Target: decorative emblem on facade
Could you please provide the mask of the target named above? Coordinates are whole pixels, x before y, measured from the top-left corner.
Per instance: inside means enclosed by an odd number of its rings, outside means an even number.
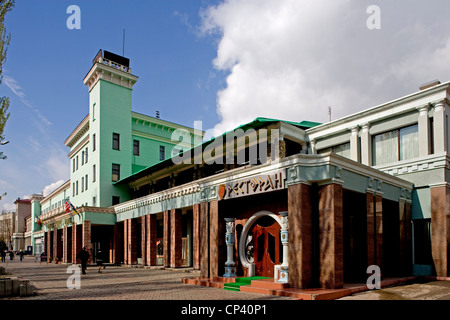
[[[226,194],[226,188],[225,184],[221,184],[218,188],[218,195],[220,199],[220,200],[224,199],[224,198]]]

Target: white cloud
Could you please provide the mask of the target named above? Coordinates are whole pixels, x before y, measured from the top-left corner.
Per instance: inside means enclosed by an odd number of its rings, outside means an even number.
[[[2,206],[2,211],[11,212],[15,211],[16,209],[16,205],[13,203],[4,203]]]
[[[59,187],[65,182],[64,180],[60,180],[46,186],[43,190],[42,193],[44,197],[48,196],[50,194]]]
[[[217,93],[217,112],[221,121],[215,128],[217,134],[260,116],[296,121],[307,120],[322,122],[328,121],[328,107],[332,106],[334,119],[386,102],[418,90],[420,84],[438,78],[442,81],[447,81],[450,73],[450,64],[444,62],[450,59],[450,37],[447,33],[450,23],[444,19],[436,19],[440,12],[450,9],[450,2],[441,0],[422,2],[416,0],[378,1],[381,11],[381,30],[370,30],[365,26],[369,16],[366,11],[372,1],[360,0],[226,0],[216,6],[210,6],[202,12],[202,34],[220,35],[216,58],[213,62],[217,69],[228,72],[226,87]]]
[[[43,115],[42,114],[39,109],[35,108],[31,103],[31,102],[26,99],[26,96],[22,88],[16,80],[10,76],[6,75],[3,78],[5,85],[20,99],[22,103],[35,112],[39,119],[44,123],[51,126],[51,122]]]

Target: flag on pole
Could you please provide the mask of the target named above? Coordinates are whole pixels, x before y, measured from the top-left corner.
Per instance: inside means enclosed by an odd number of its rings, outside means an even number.
[[[73,212],[75,214],[79,214],[75,208],[70,202],[71,201],[66,200],[65,205],[65,213],[68,213]]]
[[[37,225],[41,225],[42,224],[42,220],[38,217],[35,217],[35,223],[37,223]]]

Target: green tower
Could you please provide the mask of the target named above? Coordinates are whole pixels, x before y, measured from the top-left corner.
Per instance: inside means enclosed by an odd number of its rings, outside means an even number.
[[[102,207],[107,207],[129,199],[128,190],[112,185],[117,181],[132,174],[131,154],[133,146],[131,130],[132,108],[132,89],[139,77],[132,75],[129,65],[129,60],[106,51],[100,50],[93,62],[92,67],[83,82],[89,87],[89,139],[88,147],[81,147],[81,157],[85,157],[82,161],[86,168],[76,177],[72,171],[71,181],[78,181],[80,192],[83,188],[83,196],[75,198],[77,205],[87,204],[91,206]],[[85,185],[80,185],[82,181]]]

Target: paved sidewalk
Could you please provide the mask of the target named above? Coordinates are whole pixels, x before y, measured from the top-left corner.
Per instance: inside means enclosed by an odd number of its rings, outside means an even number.
[[[0,266],[5,267],[6,272],[14,276],[30,280],[32,285],[36,288],[34,296],[25,298],[14,297],[4,299],[15,300],[293,300],[289,298],[258,294],[228,291],[221,289],[182,284],[181,279],[189,277],[198,277],[198,272],[188,273],[181,271],[176,271],[112,266],[108,266],[99,274],[96,266],[88,267],[87,274],[81,276],[81,289],[71,290],[67,288],[67,279],[72,274],[66,273],[69,265],[41,262],[35,262],[33,257],[26,257],[22,263],[18,258],[12,261],[0,262]]]
[[[415,283],[385,288],[378,290],[368,291],[341,298],[338,300],[417,300],[415,301],[424,300],[450,300],[450,281],[427,281],[423,283]]]

